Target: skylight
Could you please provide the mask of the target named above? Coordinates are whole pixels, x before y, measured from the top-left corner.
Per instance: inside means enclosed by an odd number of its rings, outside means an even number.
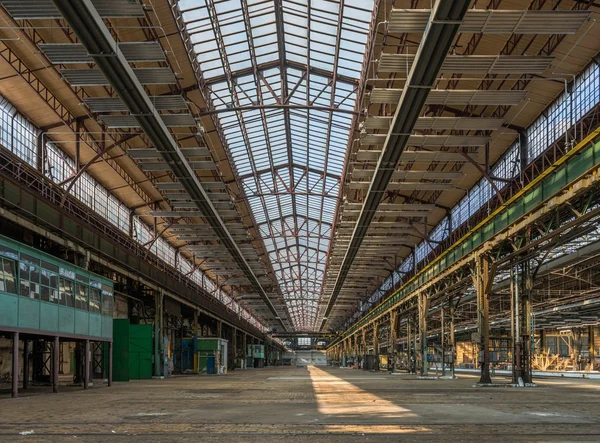
[[[219,114],[220,123],[247,201],[255,219],[295,328],[301,330],[313,329],[324,275],[333,222],[338,205],[341,177],[352,127],[357,91],[372,14],[373,0],[319,1],[240,1],[179,0],[179,5],[213,105],[218,110],[231,109]]]

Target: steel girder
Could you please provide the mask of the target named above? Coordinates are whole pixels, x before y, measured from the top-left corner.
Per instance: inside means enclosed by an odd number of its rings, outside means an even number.
[[[320,329],[323,329],[331,312],[352,264],[357,254],[361,244],[394,171],[418,117],[420,111],[448,53],[469,5],[469,1],[461,0],[453,1],[439,0],[432,9],[431,18],[417,52],[413,66],[408,76],[406,85],[393,119],[371,184],[352,237],[322,319]]]
[[[94,61],[110,82],[113,87],[154,145],[195,203],[237,264],[251,283],[254,290],[260,295],[268,309],[276,318],[284,329],[287,329],[279,314],[239,249],[211,201],[168,130],[158,115],[146,93],[97,12],[90,0],[52,0],[87,50],[89,54],[93,54]]]

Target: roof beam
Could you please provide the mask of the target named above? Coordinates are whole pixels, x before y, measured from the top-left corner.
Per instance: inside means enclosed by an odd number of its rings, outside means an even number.
[[[155,147],[160,151],[165,162],[169,163],[175,176],[179,178],[187,192],[221,241],[262,299],[269,310],[277,319],[283,328],[287,330],[286,326],[248,263],[244,257],[194,172],[190,167],[168,129],[158,115],[151,101],[137,77],[117,45],[99,14],[89,0],[52,0],[74,32],[90,54],[103,54],[93,56],[95,62],[131,113],[135,115],[141,127]]]
[[[422,108],[439,72],[457,33],[461,22],[469,6],[470,0],[438,0],[434,6],[422,40],[407,78],[407,82],[399,102],[372,181],[350,243],[343,261],[321,322],[320,329],[324,328],[362,242],[397,165]]]

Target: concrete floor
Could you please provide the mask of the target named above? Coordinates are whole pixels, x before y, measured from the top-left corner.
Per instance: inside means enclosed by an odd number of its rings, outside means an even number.
[[[600,381],[569,379],[537,380],[539,388],[474,388],[475,377],[463,375],[457,380],[416,380],[414,376],[317,367],[295,368],[288,367],[238,371],[222,376],[181,376],[168,379],[116,383],[112,388],[96,387],[87,391],[73,391],[0,400],[0,441],[129,441],[142,442],[217,441],[246,441],[265,442],[278,441],[327,442],[412,440],[419,441],[600,441]],[[34,431],[31,435],[19,436],[20,432]]]

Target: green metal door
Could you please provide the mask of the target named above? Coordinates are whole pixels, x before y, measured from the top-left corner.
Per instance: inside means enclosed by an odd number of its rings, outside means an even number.
[[[130,379],[148,379],[152,378],[152,356],[153,350],[152,329],[152,325],[130,325],[129,330],[129,375]]]

